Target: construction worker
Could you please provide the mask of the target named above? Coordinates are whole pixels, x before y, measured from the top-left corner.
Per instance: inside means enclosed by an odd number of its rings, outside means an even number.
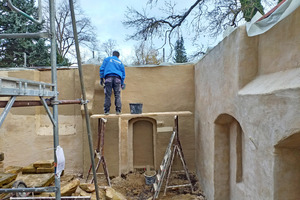
[[[124,85],[125,75],[125,69],[123,64],[119,59],[120,54],[118,51],[114,51],[112,56],[110,57],[105,58],[100,68],[100,85],[105,87],[104,88],[105,97],[104,108],[104,114],[107,115],[109,114],[111,103],[111,98],[112,90],[114,90],[116,115],[117,114],[118,116],[121,112],[122,107],[120,93],[121,93],[121,89],[125,89],[125,83]]]

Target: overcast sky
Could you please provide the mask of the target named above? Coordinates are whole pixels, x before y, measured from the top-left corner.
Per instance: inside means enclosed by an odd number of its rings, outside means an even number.
[[[125,39],[128,34],[131,34],[135,31],[132,29],[128,29],[123,26],[122,22],[124,18],[127,7],[132,7],[140,11],[146,7],[148,0],[78,0],[81,7],[85,13],[91,20],[96,30],[97,36],[100,43],[106,42],[109,38],[110,39],[117,41],[118,49],[121,54],[121,59],[126,60],[133,56],[134,49],[134,45],[136,45],[138,41],[126,41]],[[188,33],[183,33],[185,47],[188,55],[194,54],[197,48],[192,45],[191,40]],[[176,0],[176,8],[181,11],[184,9],[188,9],[196,0]],[[222,38],[221,35],[218,39],[208,38],[204,38],[199,42],[206,47],[211,47],[216,45]],[[162,12],[158,9],[164,7],[164,0],[158,0],[159,7],[157,6],[156,10],[150,9],[149,5],[146,9],[148,13],[158,15]],[[268,3],[272,8],[277,0],[263,0],[263,2],[267,12],[269,8]],[[161,46],[162,42],[154,46],[157,48]],[[168,47],[166,47],[166,54],[168,54]],[[89,57],[86,52],[84,56]],[[162,50],[160,50],[160,54],[162,55]]]

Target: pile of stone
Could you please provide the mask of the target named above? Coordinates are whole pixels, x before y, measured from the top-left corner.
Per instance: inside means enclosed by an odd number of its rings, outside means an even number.
[[[4,154],[0,152],[0,188],[12,188],[14,182],[21,181],[25,183],[28,188],[39,187],[46,187],[55,185],[54,181],[55,177],[54,170],[54,160],[38,161],[31,164],[25,167],[14,166],[10,166],[3,169]],[[61,185],[61,196],[79,196],[90,197],[91,200],[96,200],[96,195],[95,188],[94,184],[82,183],[79,178],[74,175],[66,175],[65,176],[63,172],[60,179]],[[100,199],[119,200],[125,200],[126,198],[122,195],[110,187],[105,187],[100,189],[99,190]],[[44,192],[46,193],[34,194],[35,197],[55,197],[55,193]],[[11,194],[2,193],[4,194],[0,194],[0,199],[8,198]]]
[[[49,173],[54,173],[54,160],[50,160],[46,161],[38,161],[31,164],[27,166],[22,168],[22,174],[32,174]]]

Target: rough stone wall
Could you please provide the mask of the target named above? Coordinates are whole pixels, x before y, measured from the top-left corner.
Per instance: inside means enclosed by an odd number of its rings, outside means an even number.
[[[299,8],[295,12],[264,34],[253,38],[247,37],[244,26],[239,28],[226,38],[195,65],[195,111],[196,165],[198,177],[208,199],[222,200],[247,199],[297,199],[299,195],[299,184],[296,180],[299,176],[299,167],[296,163],[298,159],[300,122],[300,85],[299,50],[300,46],[299,33]]]

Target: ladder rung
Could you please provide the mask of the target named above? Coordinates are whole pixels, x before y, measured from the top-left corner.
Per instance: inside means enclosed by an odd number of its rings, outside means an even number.
[[[99,173],[101,172],[95,174],[99,175],[104,175],[104,173]],[[93,175],[93,173],[89,173],[91,174],[87,174],[89,175]]]
[[[161,175],[159,174],[157,174],[157,182],[159,182],[161,178]]]
[[[158,186],[157,183],[154,183],[153,186],[155,191],[157,191]]]
[[[167,160],[169,156],[169,153],[167,153],[164,157],[164,161],[168,161]]]
[[[163,171],[164,170],[164,166],[162,165],[160,165],[160,170]]]
[[[183,187],[192,186],[192,184],[184,184],[182,185],[178,185],[168,186],[165,188],[176,188]]]

